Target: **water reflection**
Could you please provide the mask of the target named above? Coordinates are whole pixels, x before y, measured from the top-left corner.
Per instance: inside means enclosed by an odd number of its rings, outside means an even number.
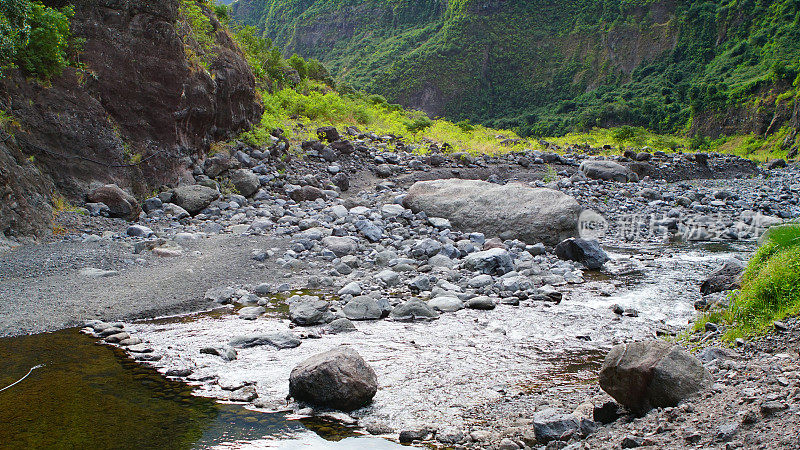
[[[51,333],[0,339],[0,388],[19,380],[33,365],[46,364],[16,386],[0,393],[0,448],[7,448],[246,448],[392,448],[400,445],[381,439],[359,438],[353,429],[331,424],[290,421],[280,414],[268,414],[247,410],[237,405],[217,403],[213,400],[191,395],[192,388],[182,383],[166,379],[153,369],[130,361],[120,350],[96,344],[93,338],[80,334],[75,328]]]

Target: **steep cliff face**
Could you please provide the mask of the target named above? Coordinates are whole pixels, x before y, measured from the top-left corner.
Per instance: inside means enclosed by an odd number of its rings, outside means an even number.
[[[60,193],[73,200],[80,200],[92,183],[116,183],[140,195],[160,185],[177,183],[186,175],[195,158],[207,150],[212,142],[229,137],[258,121],[262,110],[256,99],[254,78],[242,54],[210,11],[203,9],[213,29],[213,52],[207,56],[207,67],[199,66],[187,56],[197,45],[181,33],[178,2],[174,0],[79,0],[74,3],[73,34],[86,40],[80,58],[83,69],[68,67],[63,74],[47,83],[27,79],[18,72],[0,80],[0,97],[3,109],[21,124],[14,134],[24,161],[32,160],[45,179],[50,179]],[[35,176],[22,165],[11,165],[10,153],[5,151],[4,170],[13,175],[2,179],[6,189],[18,190],[13,181]],[[6,234],[32,231],[1,224]]]
[[[257,25],[289,54],[295,52],[321,59],[338,78],[358,88],[382,94],[392,101],[457,120],[468,119],[499,127],[512,127],[522,135],[550,135],[597,126],[631,125],[644,126],[660,132],[682,132],[694,118],[693,131],[721,129],[744,133],[761,127],[759,123],[773,119],[759,114],[747,123],[737,118],[742,107],[746,110],[750,99],[765,93],[789,90],[800,69],[800,4],[793,0],[710,0],[702,2],[683,0],[572,0],[568,2],[505,0],[452,0],[416,2],[409,0],[309,0],[305,1],[239,0],[234,6],[234,16],[240,21]],[[728,115],[735,127],[697,121]]]

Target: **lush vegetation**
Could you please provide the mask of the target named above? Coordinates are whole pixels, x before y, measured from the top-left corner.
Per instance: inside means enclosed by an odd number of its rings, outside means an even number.
[[[733,294],[729,306],[725,309],[711,312],[700,318],[695,325],[695,329],[701,329],[707,322],[726,323],[731,325],[724,337],[729,340],[761,334],[771,329],[774,321],[800,314],[800,224],[791,224],[770,229],[764,236],[764,242],[749,263],[743,276],[741,290]]]
[[[378,0],[318,0],[314,1],[242,0],[234,5],[234,18],[256,26],[286,51],[322,59],[336,77],[354,86],[405,104],[421,104],[423,95],[435,99],[436,111],[453,120],[469,119],[499,128],[513,128],[522,136],[557,136],[572,132],[624,125],[640,126],[659,133],[685,133],[697,124],[691,121],[764,99],[770,89],[796,91],[800,69],[800,3],[796,0],[719,0],[666,2],[649,0],[590,0],[509,2]],[[791,93],[778,101],[791,102],[797,96]]]
[[[45,80],[60,73],[69,63],[69,56],[76,51],[80,41],[72,38],[69,23],[74,11],[69,5],[59,9],[48,7],[38,1],[22,0],[3,0],[0,4],[0,76],[13,69],[20,68],[28,75]]]

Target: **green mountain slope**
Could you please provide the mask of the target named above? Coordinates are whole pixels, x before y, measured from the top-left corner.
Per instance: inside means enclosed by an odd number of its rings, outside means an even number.
[[[796,120],[795,93],[800,62],[800,0],[720,0],[698,1],[668,0],[574,0],[555,2],[536,0],[385,0],[239,0],[233,7],[235,19],[256,26],[287,52],[321,59],[336,77],[357,88],[382,94],[390,100],[456,120],[467,119],[505,128],[513,127],[525,135],[552,135],[594,126],[641,125],[662,132],[687,131],[715,135],[737,132],[768,133]]]

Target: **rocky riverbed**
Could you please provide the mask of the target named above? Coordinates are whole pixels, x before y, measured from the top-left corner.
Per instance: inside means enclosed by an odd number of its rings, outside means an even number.
[[[532,432],[536,421],[565,413],[591,418],[596,431],[585,440],[577,433],[558,437],[548,447],[732,445],[756,442],[741,430],[720,441],[712,430],[732,415],[714,414],[726,405],[661,409],[638,420],[623,419],[605,427],[594,422],[593,408],[611,400],[594,382],[602,358],[614,344],[681,333],[695,314],[695,306],[724,300],[724,294],[701,295],[700,283],[728,258],[747,259],[760,233],[769,226],[799,216],[800,173],[795,166],[763,168],[743,159],[723,155],[638,153],[600,159],[579,151],[531,152],[492,157],[451,154],[414,155],[393,137],[362,135],[330,143],[309,142],[303,158],[287,159],[288,142],[278,137],[269,152],[241,146],[195,164],[196,185],[166,191],[138,205],[112,186],[97,187],[107,203],[87,202],[86,215],[67,213],[61,219],[65,234],[48,246],[14,248],[0,257],[3,298],[26,300],[1,304],[6,332],[33,331],[89,320],[87,331],[128,350],[131,357],[196,386],[197,394],[250,404],[255,409],[332,417],[379,435],[455,446],[513,448],[546,444]],[[347,414],[287,401],[289,371],[305,358],[343,344],[356,349],[377,372],[379,388],[372,404]],[[707,360],[717,384],[703,395],[731,400],[752,362],[796,364],[796,355],[777,360],[762,353],[740,366],[732,356]],[[554,247],[581,227],[581,234],[603,245],[580,243],[566,254]],[[63,281],[72,289],[61,306],[43,314],[37,301],[58,302]],[[756,375],[748,375],[759,392],[758,402],[776,392]],[[779,408],[756,427],[798,416]],[[133,320],[206,309],[214,312],[161,320]],[[139,214],[135,225],[102,216]],[[670,429],[650,429],[663,420],[679,423]],[[703,346],[714,346],[714,334],[704,337]],[[31,282],[42,283],[38,293],[30,291]]]

